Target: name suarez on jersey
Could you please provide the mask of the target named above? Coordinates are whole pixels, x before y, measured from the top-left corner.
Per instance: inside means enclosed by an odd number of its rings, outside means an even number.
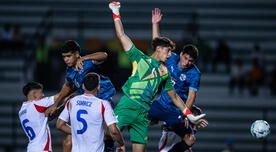
[[[86,106],[91,107],[92,103],[93,102],[86,101],[78,100],[76,105],[81,106]]]

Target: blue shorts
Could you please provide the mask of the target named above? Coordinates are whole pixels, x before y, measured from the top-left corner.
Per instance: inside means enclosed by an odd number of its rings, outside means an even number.
[[[157,100],[153,100],[155,101],[152,103],[150,111],[149,110],[148,116],[149,120],[154,120],[163,121],[167,124],[169,129],[173,131],[182,138],[186,135],[184,134],[194,134],[194,132],[190,124],[188,128],[187,128],[184,126],[185,124],[181,117],[183,115],[177,111],[168,110],[163,107]]]

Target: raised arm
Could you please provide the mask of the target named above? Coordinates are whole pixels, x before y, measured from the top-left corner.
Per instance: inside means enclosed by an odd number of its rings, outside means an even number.
[[[124,33],[124,29],[121,21],[121,17],[119,12],[120,6],[120,2],[116,2],[114,1],[110,3],[109,4],[109,8],[112,10],[114,22],[115,26],[116,34],[122,45],[125,51],[131,50],[129,49],[132,47],[133,43],[128,36]]]
[[[88,60],[93,60],[95,64],[98,64],[103,62],[107,57],[108,56],[106,52],[97,52],[86,56],[80,57],[77,61],[77,62],[75,66],[77,70],[81,70],[83,67],[83,61]]]
[[[100,62],[104,61],[107,57],[108,56],[106,52],[98,52],[85,56],[84,56],[80,58],[84,61],[87,60],[91,60]]]
[[[158,8],[154,8],[156,9],[152,10],[152,39],[157,38],[155,37],[160,37],[161,35],[160,36],[159,24],[162,19],[162,15],[163,16],[160,9]]]

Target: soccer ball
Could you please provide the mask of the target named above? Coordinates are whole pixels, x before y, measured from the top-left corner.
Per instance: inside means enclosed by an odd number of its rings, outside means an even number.
[[[266,121],[262,120],[256,120],[256,121],[252,123],[251,128],[251,132],[252,136],[256,137],[256,138],[260,139],[264,138],[269,135],[270,131],[270,126]]]

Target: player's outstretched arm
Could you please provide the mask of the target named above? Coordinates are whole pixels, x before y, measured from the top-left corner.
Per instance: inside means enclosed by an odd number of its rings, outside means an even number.
[[[116,34],[122,45],[125,51],[126,51],[130,50],[133,44],[133,43],[127,35],[125,34],[123,26],[121,21],[121,17],[119,11],[121,4],[120,6],[120,2],[116,2],[114,1],[110,3],[109,4],[109,8],[112,10],[114,22],[115,26]]]
[[[77,93],[73,93],[71,94],[65,98],[63,103],[58,107],[57,108],[52,114],[53,115],[48,115],[48,121],[51,121],[59,116],[64,109],[66,104],[69,100],[77,95]]]
[[[167,93],[172,100],[175,105],[182,111],[184,116],[187,117],[190,122],[194,124],[198,124],[202,122],[203,121],[205,121],[201,118],[205,117],[205,114],[197,115],[199,116],[194,116],[187,106],[184,103],[180,97],[176,94],[175,90],[169,90],[171,91],[167,91]]]
[[[70,85],[69,83],[65,83],[63,86],[63,87],[60,92],[56,95],[55,96],[54,98],[55,102],[53,105],[48,108],[47,109],[45,112],[45,116],[47,117],[53,114],[57,108],[58,104],[67,96],[73,91],[73,89]]]
[[[117,127],[116,123],[114,123],[108,126],[108,128],[109,128],[112,139],[118,143],[120,145],[117,147],[117,151],[125,152],[125,147],[123,138],[120,131]]]
[[[157,37],[160,37],[161,36],[159,28],[159,24],[162,19],[162,15],[163,16],[161,12],[161,9],[157,8],[156,7],[153,11],[152,9],[152,37],[153,39]]]
[[[64,132],[64,133],[71,134],[71,127],[64,121],[62,119],[58,119],[56,124],[56,128]]]
[[[83,68],[83,61],[90,60],[97,61],[95,62],[100,63],[104,61],[107,57],[108,56],[106,52],[97,52],[86,56],[80,57],[77,61],[75,68],[78,70],[84,69]]]

